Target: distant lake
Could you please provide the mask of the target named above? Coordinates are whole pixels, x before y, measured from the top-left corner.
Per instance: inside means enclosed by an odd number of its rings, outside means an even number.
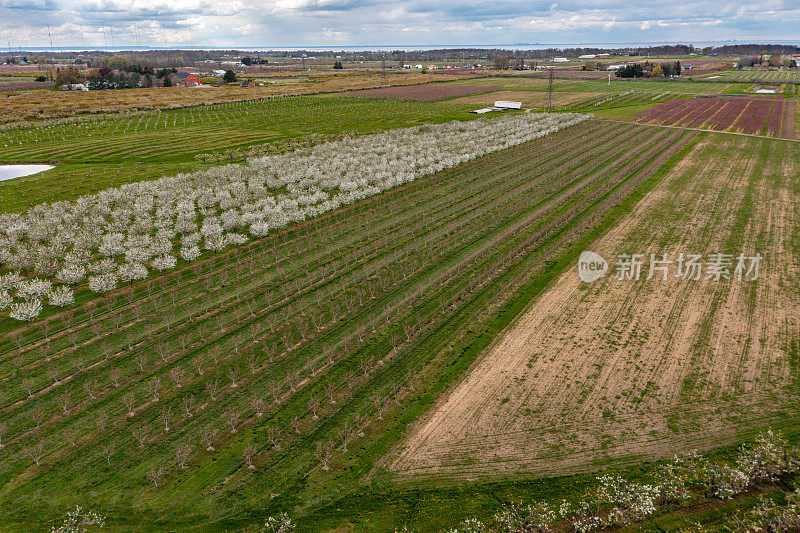
[[[0,165],[0,181],[26,176],[52,169],[54,167],[50,165]]]

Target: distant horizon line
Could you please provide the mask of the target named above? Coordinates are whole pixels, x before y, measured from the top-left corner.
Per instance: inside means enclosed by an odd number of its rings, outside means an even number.
[[[237,47],[193,45],[155,46],[129,45],[88,47],[84,45],[78,46],[20,45],[6,47],[5,53],[34,52],[104,52],[185,50],[196,51],[279,51],[312,50],[318,51],[357,50],[381,50],[385,51],[404,50],[420,51],[424,50],[482,48],[481,49],[526,47],[547,48],[576,48],[599,47],[616,48],[668,46],[673,45],[689,45],[700,48],[708,46],[721,45],[799,45],[800,41],[795,39],[754,40],[729,40],[693,41],[641,41],[619,42],[553,43],[439,44],[401,45],[397,44],[365,45],[286,45],[277,46],[257,45],[242,45]]]

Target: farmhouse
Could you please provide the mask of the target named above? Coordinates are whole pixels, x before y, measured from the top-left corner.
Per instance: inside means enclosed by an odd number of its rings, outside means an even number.
[[[197,86],[201,85],[201,81],[197,75],[193,73],[177,72],[179,73],[172,73],[168,76],[173,86]]]

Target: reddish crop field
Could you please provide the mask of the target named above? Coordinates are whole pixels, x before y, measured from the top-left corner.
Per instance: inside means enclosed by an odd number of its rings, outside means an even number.
[[[354,97],[379,98],[404,100],[427,101],[432,101],[446,98],[462,96],[495,91],[503,89],[502,87],[488,86],[456,85],[436,85],[424,84],[410,86],[381,88],[348,92],[341,96]]]
[[[794,123],[796,105],[793,100],[784,100],[780,95],[769,98],[726,97],[705,97],[690,99],[677,99],[659,104],[635,116],[636,121],[644,123],[738,132],[752,134],[761,134],[784,138],[797,138]]]

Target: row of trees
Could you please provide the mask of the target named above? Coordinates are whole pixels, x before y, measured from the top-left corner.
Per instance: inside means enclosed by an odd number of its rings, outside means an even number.
[[[615,76],[622,78],[660,77],[681,76],[682,68],[680,61],[673,62],[664,62],[659,64],[655,64],[650,62],[638,63],[623,66],[616,70]]]
[[[660,465],[652,475],[652,483],[628,480],[614,475],[604,475],[597,478],[597,485],[574,503],[564,501],[557,505],[544,502],[506,504],[488,523],[472,518],[447,531],[450,533],[502,532],[513,533],[548,533],[561,530],[561,524],[568,523],[572,532],[585,533],[594,531],[629,527],[648,518],[661,508],[672,505],[679,508],[692,499],[702,498],[725,501],[767,484],[788,484],[800,470],[800,453],[797,448],[790,446],[780,434],[770,431],[758,437],[752,445],[742,447],[735,465],[717,464],[696,453],[678,456]],[[727,517],[726,523],[732,530],[790,532],[800,530],[800,491],[788,495],[786,504],[782,505],[764,497],[754,509]]]
[[[737,68],[755,67],[764,66],[774,67],[795,68],[797,67],[797,62],[792,58],[785,58],[779,54],[771,54],[766,60],[761,56],[745,56],[739,59],[736,64]]]

